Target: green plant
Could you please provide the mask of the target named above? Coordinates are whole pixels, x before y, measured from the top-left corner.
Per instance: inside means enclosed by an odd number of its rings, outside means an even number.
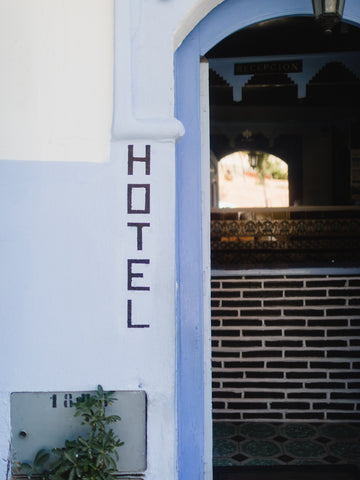
[[[267,175],[271,175],[272,178],[277,179],[288,180],[288,172],[287,165],[283,161],[278,158],[274,157],[270,157],[269,155],[263,152],[258,154],[258,160],[256,168],[259,178],[260,184],[264,184]]]
[[[271,162],[269,158],[269,172],[271,175],[273,179],[288,180],[288,168],[286,163],[278,158],[271,157]]]
[[[118,457],[117,448],[124,444],[108,425],[119,421],[120,417],[116,415],[106,415],[106,406],[112,404],[116,399],[113,392],[104,392],[102,386],[98,385],[96,393],[77,398],[74,405],[76,409],[74,416],[82,418],[82,424],[90,428],[87,438],[80,436],[75,440],[66,440],[64,447],[50,450],[58,457],[55,461],[49,463],[51,453],[43,449],[37,453],[32,464],[24,463],[20,465],[21,472],[27,474],[29,479],[40,478],[46,480],[113,480],[113,475],[117,470],[116,461]]]

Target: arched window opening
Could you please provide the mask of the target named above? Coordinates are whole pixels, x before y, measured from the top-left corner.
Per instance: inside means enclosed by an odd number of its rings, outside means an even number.
[[[219,161],[218,168],[218,208],[225,208],[289,207],[289,202],[288,165],[281,159],[265,152],[251,151],[238,151],[224,157]]]

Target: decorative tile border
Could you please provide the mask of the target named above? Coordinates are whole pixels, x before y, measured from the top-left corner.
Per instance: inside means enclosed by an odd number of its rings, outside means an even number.
[[[244,465],[266,465],[349,464],[360,464],[360,424],[343,424],[273,423],[214,423],[213,434],[214,440],[213,461],[215,466]]]

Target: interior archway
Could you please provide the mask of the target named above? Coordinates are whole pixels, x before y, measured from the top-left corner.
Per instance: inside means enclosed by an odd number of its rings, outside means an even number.
[[[223,209],[238,209],[238,214],[245,216],[247,208],[285,207],[289,207],[288,165],[281,159],[265,152],[251,151],[238,151],[221,158],[218,162],[216,175],[217,189],[212,188],[212,192],[211,205],[216,208]],[[211,184],[215,183],[211,177]]]

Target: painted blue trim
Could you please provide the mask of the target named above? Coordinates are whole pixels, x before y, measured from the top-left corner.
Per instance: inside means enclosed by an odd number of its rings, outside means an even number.
[[[177,382],[178,448],[178,479],[204,480],[203,456],[204,452],[203,438],[204,434],[204,403],[203,340],[202,265],[201,206],[201,182],[200,159],[201,151],[200,136],[199,73],[198,34],[195,32],[187,38],[175,57],[176,77],[176,116],[180,121],[185,120],[186,136],[178,143],[176,163],[177,197],[177,279],[178,283],[177,340],[178,351],[177,364],[178,373]]]
[[[200,31],[200,54],[205,55],[207,51],[222,40],[222,39],[240,29],[256,23],[285,16],[306,15],[313,15],[312,3],[311,0],[227,0],[209,13],[201,23],[197,27]]]
[[[176,116],[185,126],[185,136],[177,143],[176,156],[176,184],[177,206],[176,231],[177,239],[177,281],[178,289],[177,312],[177,406],[178,428],[178,480],[204,480],[204,390],[203,352],[202,257],[201,219],[201,176],[200,167],[201,151],[200,136],[199,65],[200,57],[221,40],[233,32],[251,24],[273,18],[297,15],[312,15],[311,0],[226,0],[205,17],[186,38],[175,54],[175,88]],[[348,0],[351,5],[347,10],[347,21],[351,21],[351,16],[355,19],[354,23],[360,19],[360,1]]]
[[[348,22],[357,26],[360,24],[360,8],[359,1],[357,0],[346,0],[345,5],[343,19]]]

